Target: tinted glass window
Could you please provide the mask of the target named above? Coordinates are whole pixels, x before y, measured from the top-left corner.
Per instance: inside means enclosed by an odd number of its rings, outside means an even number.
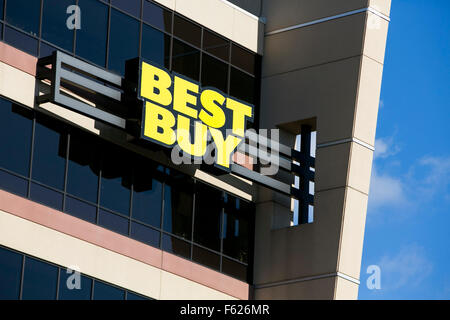
[[[144,21],[158,28],[166,31],[171,32],[172,14],[171,12],[162,8],[157,5],[145,0],[143,2],[143,21]]]
[[[133,166],[128,162],[130,155],[118,147],[109,144],[104,146],[103,153],[102,172],[101,187],[100,204],[104,207],[124,214],[129,215],[130,199],[130,168]]]
[[[98,161],[99,155],[97,151],[98,146],[97,141],[92,137],[81,133],[71,134],[70,140],[67,185],[67,192],[71,194],[94,203],[97,203],[98,183],[98,176],[99,168]]]
[[[134,16],[140,18],[141,0],[111,0],[111,4],[124,11]]]
[[[66,269],[62,268],[60,271],[59,296],[60,300],[91,300],[92,281],[93,280],[83,275],[79,275],[80,277],[76,277],[76,275],[73,271],[68,273]]]
[[[65,165],[66,161],[65,157],[67,146],[67,136],[60,124],[55,121],[44,118],[37,118],[35,129],[34,148],[32,173],[33,179],[52,187],[63,190],[64,184]]]
[[[243,262],[248,262],[248,250],[249,228],[249,222],[252,212],[249,204],[234,197],[229,196],[228,199],[228,203],[225,208],[224,219],[223,248],[223,253],[231,257],[239,260]]]
[[[35,36],[39,36],[39,30],[40,10],[41,0],[14,0],[12,1],[7,1],[6,14],[6,21],[12,25],[23,30],[28,33],[30,33]]]
[[[240,47],[233,44],[232,46],[232,50],[231,63],[236,66],[252,74],[254,74],[255,70],[256,59],[256,55]]]
[[[126,296],[127,300],[149,300],[149,299],[143,296],[129,292],[127,292]]]
[[[180,174],[174,176],[165,184],[164,203],[164,230],[185,238],[191,240],[192,222],[193,194],[193,186],[191,178]]]
[[[32,122],[30,115],[25,109],[14,105],[10,102],[0,98],[0,137],[1,141],[0,156],[0,167],[2,167],[20,174],[27,177],[29,173],[29,168],[31,144]]]
[[[22,298],[25,300],[51,300],[56,299],[58,268],[55,266],[45,263],[29,257],[28,256],[25,260],[24,278]]]
[[[206,30],[204,30],[203,37],[203,46],[204,50],[226,61],[230,60],[229,59],[229,41],[213,33]]]
[[[70,30],[66,25],[69,14],[65,13],[68,7],[75,4],[75,1],[71,0],[44,0],[43,6],[42,29],[42,38],[66,50],[71,51],[73,50],[73,43],[74,29]]]
[[[3,20],[3,12],[4,4],[4,0],[0,0],[0,19]]]
[[[232,260],[223,257],[222,262],[222,272],[242,280],[246,282],[247,276],[247,267],[244,265]]]
[[[21,196],[26,197],[27,193],[28,185],[28,181],[24,179],[20,178],[16,176],[3,171],[4,170],[0,170],[0,189],[3,189]]]
[[[108,7],[96,0],[79,0],[78,4],[82,12],[82,28],[76,31],[76,54],[101,66],[105,66],[107,33],[108,13]]]
[[[141,54],[143,58],[158,64],[167,68],[169,68],[170,58],[170,37],[162,32],[155,29],[149,26],[144,24],[142,32],[142,45]]]
[[[32,200],[53,208],[58,210],[62,210],[62,205],[63,197],[62,193],[53,190],[35,183],[32,183],[30,189],[30,197]]]
[[[179,38],[187,42],[188,42],[197,47],[200,47],[201,41],[201,27],[175,14],[174,27],[174,35]]]
[[[163,237],[162,249],[165,251],[190,259],[191,253],[191,247],[190,243],[187,242],[182,240],[175,237],[164,234]]]
[[[200,56],[200,51],[175,39],[173,41],[173,50],[172,67],[173,71],[177,72],[186,76],[194,80],[199,80]]]
[[[124,300],[125,296],[125,294],[124,290],[115,287],[104,283],[103,282],[95,281],[94,288],[94,300]]]
[[[214,269],[218,270],[220,267],[220,257],[219,255],[212,252],[203,248],[194,245],[193,250],[193,260],[201,264],[211,268]]]
[[[155,247],[159,247],[160,237],[160,232],[157,231],[151,228],[138,223],[132,222],[131,225],[131,231],[130,236],[135,239],[142,242]]]
[[[247,102],[251,104],[255,104],[255,99],[256,79],[251,76],[244,73],[232,67],[231,70],[230,93],[230,95],[237,98]]]
[[[99,210],[99,219],[98,223],[99,225],[108,229],[124,235],[128,235],[129,225],[129,219],[123,217],[109,212],[104,210]]]
[[[14,47],[30,54],[37,57],[38,42],[39,41],[21,32],[15,30],[9,27],[5,27],[5,32],[4,36],[5,42],[9,43]]]
[[[97,208],[94,206],[78,200],[68,196],[66,196],[65,208],[65,212],[69,214],[84,220],[94,223],[96,222],[96,216]]]
[[[202,75],[201,82],[203,87],[210,86],[218,89],[225,93],[227,92],[228,80],[228,65],[216,59],[205,54],[203,54],[202,61]]]
[[[116,10],[112,9],[111,12],[110,38],[109,57],[109,68],[114,71],[124,74],[125,66],[125,61],[131,59],[138,57],[139,41],[139,25],[138,21]]]
[[[56,48],[47,44],[43,42],[40,42],[40,46],[39,57],[44,57],[52,55],[53,51],[57,50]]]
[[[197,186],[195,208],[196,206],[194,224],[194,242],[198,243],[214,250],[220,250],[220,224],[222,209],[222,192],[200,183],[198,183]]]
[[[133,189],[133,208],[132,217],[135,219],[145,223],[159,228],[161,225],[162,203],[162,184],[156,177],[158,172],[153,169],[150,161],[141,160],[135,170]]]
[[[16,300],[19,298],[21,277],[22,269],[22,262],[23,258],[22,255],[0,247],[0,300]]]

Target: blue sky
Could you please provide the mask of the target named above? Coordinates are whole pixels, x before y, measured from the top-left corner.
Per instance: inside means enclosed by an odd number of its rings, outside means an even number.
[[[392,0],[391,17],[385,62],[376,140],[376,147],[369,200],[363,253],[359,299],[450,299],[450,49],[450,0]],[[366,285],[368,275],[366,271],[369,265],[378,265],[381,270],[381,290],[369,290]]]

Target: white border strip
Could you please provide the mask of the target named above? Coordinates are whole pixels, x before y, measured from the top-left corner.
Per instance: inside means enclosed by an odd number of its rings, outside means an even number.
[[[336,15],[304,23],[284,28],[266,33],[265,36],[268,36],[305,27],[337,19],[357,14],[365,12],[370,12],[380,17],[389,22],[390,18],[374,9],[369,7],[370,8],[364,8],[351,11]]]
[[[372,151],[375,151],[375,148],[369,144],[366,143],[356,138],[347,138],[349,139],[344,139],[326,143],[318,144],[316,147],[317,149],[320,148],[337,145],[347,143],[354,142]]]
[[[227,0],[220,0],[229,6],[249,16],[250,17],[263,23],[265,23],[265,20],[257,16],[234,4]]]
[[[315,276],[307,277],[296,279],[284,281],[282,281],[266,284],[259,285],[255,285],[255,289],[260,289],[290,284],[295,283],[308,281],[321,279],[333,277],[339,277],[349,281],[358,285],[360,285],[360,281],[359,280],[339,272],[335,272],[337,273],[332,273],[319,275]]]

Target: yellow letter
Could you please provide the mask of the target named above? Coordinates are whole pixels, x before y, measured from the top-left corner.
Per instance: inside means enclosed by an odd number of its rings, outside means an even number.
[[[222,106],[225,101],[225,97],[219,93],[215,91],[211,90],[204,90],[202,93],[200,98],[203,108],[210,112],[212,115],[208,114],[205,110],[202,109],[199,114],[199,119],[209,126],[215,128],[220,128],[224,125],[226,120],[224,111],[215,102]]]
[[[164,108],[150,102],[146,102],[145,111],[144,136],[148,137],[164,144],[170,146],[174,144],[176,140],[176,136],[174,131],[172,128],[175,124],[175,118],[173,114],[168,110]]]
[[[169,74],[163,70],[146,63],[142,62],[140,95],[145,98],[160,104],[164,106],[168,106],[172,101],[172,95],[169,89],[172,83],[172,80]]]
[[[188,106],[187,103],[189,103],[195,106],[197,105],[197,97],[189,93],[188,90],[195,93],[198,93],[199,89],[198,85],[181,78],[175,76],[174,81],[174,104],[173,106],[174,110],[184,114],[192,118],[196,119],[198,111]]]
[[[231,155],[242,140],[242,138],[236,137],[229,134],[224,142],[223,136],[221,131],[217,129],[209,128],[215,144],[216,146],[216,163],[221,166],[226,168],[230,168],[230,163]]]
[[[245,124],[245,117],[252,117],[253,108],[230,98],[227,98],[227,103],[226,107],[234,112],[233,113],[232,130],[234,134],[244,137],[245,133],[244,134]]]
[[[181,149],[185,152],[193,156],[197,157],[201,157],[205,154],[207,146],[207,131],[208,127],[204,124],[199,121],[195,121],[195,133],[194,142],[195,143],[191,144],[190,133],[190,119],[181,115],[178,115],[177,122],[177,135],[178,143]]]

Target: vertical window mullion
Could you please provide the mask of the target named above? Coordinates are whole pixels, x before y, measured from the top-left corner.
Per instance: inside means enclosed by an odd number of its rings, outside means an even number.
[[[29,170],[28,183],[27,198],[30,198],[30,194],[32,177],[32,169],[34,153],[35,135],[36,119],[36,115],[33,111],[32,130],[32,137],[31,146],[30,159]]]
[[[25,259],[26,261],[25,255],[22,255],[22,265],[21,276],[20,287],[19,300],[22,300],[23,292],[24,277],[25,263]]]
[[[106,69],[110,69],[108,68],[109,62],[109,55],[110,39],[111,33],[110,35],[111,23],[111,5],[109,2],[108,7],[108,13],[107,32],[107,37],[106,48],[105,67]]]
[[[193,251],[194,235],[194,231],[195,215],[196,211],[195,209],[196,205],[196,201],[197,187],[196,179],[194,179],[194,191],[193,196],[192,213],[192,217],[191,236],[191,247],[190,258],[192,261],[193,257]]]
[[[223,251],[223,246],[224,232],[226,232],[226,230],[224,228],[224,216],[225,208],[224,210],[225,204],[223,200],[222,203],[222,208],[221,213],[219,230],[220,236],[220,269],[218,269],[222,272]],[[222,199],[224,199],[225,193],[226,192],[222,192]]]
[[[70,140],[71,136],[70,133],[67,133],[66,136],[67,145],[66,148],[66,158],[65,169],[64,178],[63,195],[63,199],[62,210],[64,213],[65,209],[66,200],[67,190],[68,170],[69,162],[70,144]]]

